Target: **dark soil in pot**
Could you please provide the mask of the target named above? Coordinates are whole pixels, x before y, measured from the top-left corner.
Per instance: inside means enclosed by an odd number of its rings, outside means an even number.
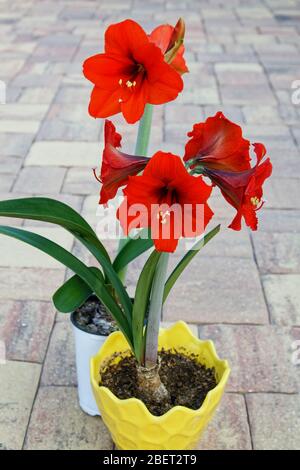
[[[162,404],[147,402],[143,396],[144,403],[153,415],[160,416],[173,407],[177,405],[185,406],[195,410],[201,406],[208,392],[216,386],[215,372],[213,368],[207,368],[203,365],[198,363],[195,357],[176,351],[168,351],[164,350],[159,353],[160,367],[159,373],[161,381],[167,389],[170,395],[170,403]],[[101,372],[101,385],[108,387],[118,398],[125,399],[133,397],[140,398],[137,386],[137,362],[133,356],[125,356],[116,364],[107,364],[105,370]]]
[[[72,314],[72,320],[76,326],[85,331],[89,333],[100,335],[107,336],[114,331],[118,330],[116,323],[110,314],[105,307],[96,296],[91,296],[87,301]]]

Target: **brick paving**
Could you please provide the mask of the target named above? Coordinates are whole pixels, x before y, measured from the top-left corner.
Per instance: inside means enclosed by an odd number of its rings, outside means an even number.
[[[208,246],[181,279],[164,312],[164,319],[169,322],[182,318],[199,328],[200,337],[213,339],[221,356],[229,357],[232,369],[228,391],[216,415],[199,444],[199,449],[300,449],[300,368],[292,363],[293,341],[300,339],[300,191],[300,126],[300,105],[291,104],[292,82],[300,79],[300,0],[147,0],[73,0],[0,0],[0,79],[7,84],[7,104],[0,106],[0,199],[42,194],[55,197],[70,204],[96,224],[98,186],[91,175],[91,167],[98,166],[102,136],[102,122],[88,117],[87,106],[91,86],[81,75],[82,59],[102,50],[104,29],[108,24],[129,17],[139,20],[148,31],[161,22],[175,22],[180,15],[187,21],[186,55],[191,74],[185,77],[185,89],[177,101],[156,109],[150,151],[160,148],[182,154],[185,135],[193,123],[220,110],[243,126],[245,137],[265,143],[274,164],[273,178],[266,185],[267,204],[260,214],[260,231],[254,234],[244,230],[239,233],[225,231]],[[76,382],[73,339],[68,317],[57,313],[50,301],[51,295],[67,274],[61,266],[41,253],[1,236],[0,245],[0,339],[6,343],[7,363],[0,365],[0,447],[10,449],[113,449],[113,444],[100,418],[87,417],[79,408],[76,397]],[[72,248],[73,241],[69,234],[48,224],[10,219],[6,223],[25,226]],[[119,115],[114,119],[120,132],[126,131],[124,149],[132,152],[137,126],[129,128]],[[231,215],[221,199],[215,195],[213,204],[224,227]],[[129,288],[133,287],[141,262],[137,261],[130,267]],[[74,252],[89,261],[79,244],[73,244]]]

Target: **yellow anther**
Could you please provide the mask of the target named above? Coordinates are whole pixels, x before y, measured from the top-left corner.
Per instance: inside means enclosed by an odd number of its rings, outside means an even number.
[[[259,198],[255,197],[251,197],[250,202],[251,200],[252,205],[256,207],[260,202]]]
[[[129,87],[129,88],[133,86],[133,84],[129,79],[126,83],[127,87]]]
[[[118,85],[122,85],[123,80],[122,79],[121,77],[118,83],[120,84]]]
[[[133,86],[137,85],[136,84],[136,81],[133,81]]]
[[[120,103],[123,101],[122,98],[119,98],[118,101]]]

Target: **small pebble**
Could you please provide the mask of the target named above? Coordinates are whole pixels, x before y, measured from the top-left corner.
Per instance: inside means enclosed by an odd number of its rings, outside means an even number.
[[[99,335],[108,336],[112,332],[118,330],[116,323],[100,301],[96,297],[92,299],[89,299],[80,307],[75,311],[75,320],[79,327],[83,327],[87,332],[101,334]]]

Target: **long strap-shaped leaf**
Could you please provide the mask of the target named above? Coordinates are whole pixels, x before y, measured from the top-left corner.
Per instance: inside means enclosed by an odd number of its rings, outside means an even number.
[[[151,237],[149,229],[143,229],[136,237],[128,240],[127,242],[117,255],[113,263],[114,268],[117,273],[121,272],[123,268],[140,255],[149,249],[153,246],[153,241]]]
[[[94,254],[96,258],[100,263],[106,275],[114,289],[118,297],[118,300],[122,306],[127,319],[130,325],[132,320],[132,303],[130,298],[128,294],[119,277],[113,267],[110,261],[103,257],[101,253],[94,251],[94,247],[92,245],[89,250]]]
[[[0,226],[0,233],[22,241],[43,251],[70,269],[83,279],[90,287],[108,309],[117,322],[120,329],[124,334],[127,339],[130,346],[133,347],[131,329],[129,324],[121,309],[106,288],[99,277],[94,274],[88,267],[72,254],[56,243],[42,236],[22,229],[5,226]]]
[[[109,256],[105,248],[97,237],[93,229],[79,213],[65,203],[50,198],[38,197],[31,197],[29,198],[23,198],[0,201],[0,216],[38,220],[59,225],[70,231],[74,236],[79,235],[84,236],[91,240],[109,261]]]
[[[54,294],[52,298],[54,304],[57,310],[63,313],[69,313],[74,311],[84,303],[93,292],[89,285],[86,284],[81,277],[75,274],[67,280]],[[100,277],[103,284],[104,282],[104,278],[101,272],[98,268],[94,267],[88,267],[95,275]]]
[[[56,224],[61,226],[73,234],[95,257],[102,267],[107,277],[113,286],[126,315],[128,321],[131,322],[132,304],[126,290],[112,266],[108,253],[89,224],[84,220],[82,216],[69,206],[59,201],[49,198],[33,197],[35,198],[24,198],[4,201],[0,201],[0,216],[12,217],[39,220]]]
[[[144,353],[144,340],[143,336],[144,322],[147,312],[153,279],[156,267],[161,255],[162,254],[154,250],[145,264],[143,269],[139,277],[136,288],[134,304],[133,303],[132,324],[133,340],[135,353],[137,360],[142,364]]]
[[[53,296],[53,300],[56,307],[59,311],[66,313],[73,311],[82,305],[92,292],[88,285],[78,276],[74,275],[63,284]],[[139,238],[128,239],[126,244],[121,250],[113,262],[113,266],[118,275],[123,268],[141,254],[143,253],[153,246],[153,242],[150,236],[148,238],[140,238],[144,234],[139,233]],[[147,228],[147,237],[149,232]]]
[[[168,278],[165,284],[164,294],[163,301],[164,303],[168,296],[170,291],[177,280],[187,266],[200,250],[218,233],[220,229],[220,224],[213,229],[193,246],[191,250],[188,251],[177,265]]]

